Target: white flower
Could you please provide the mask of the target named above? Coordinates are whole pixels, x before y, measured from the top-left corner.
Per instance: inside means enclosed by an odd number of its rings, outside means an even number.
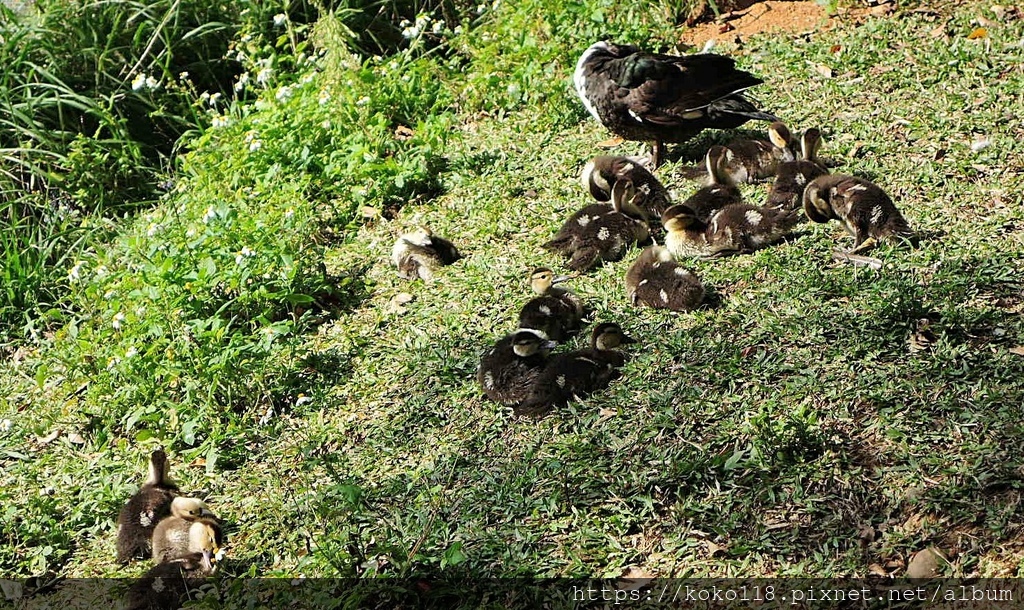
[[[153,77],[147,77],[145,82],[147,87],[152,90],[157,90],[160,86],[160,81]]]
[[[443,20],[438,20],[433,23],[432,30],[433,34],[440,34],[444,29],[444,25],[445,25]]]
[[[399,22],[399,27],[405,28],[411,25],[411,22],[407,19],[402,19],[400,23]]]
[[[279,13],[273,16],[273,23],[275,27],[281,27],[287,22],[288,18],[286,14],[282,13]]]
[[[257,74],[256,79],[259,84],[266,84],[270,79],[273,75],[274,72],[272,68],[268,67],[263,67]]]
[[[331,122],[329,119],[325,119],[321,124],[321,127],[326,130],[330,129],[331,127]]]
[[[183,81],[188,79],[190,74],[186,71],[182,71],[179,75],[179,80]]]
[[[461,35],[463,31],[463,29],[461,25],[459,25],[454,28],[453,33],[456,35]]]
[[[211,205],[206,211],[202,219],[204,223],[208,223],[212,220],[216,218],[217,214],[213,207]]]
[[[151,222],[148,226],[146,233],[148,237],[152,237],[158,233],[161,228],[160,225]]]
[[[312,402],[313,399],[303,394],[300,394],[297,399],[295,403],[295,407]]]
[[[83,262],[79,261],[72,267],[68,274],[68,280],[72,282],[76,281],[80,279],[80,275],[81,269],[84,264]]]
[[[112,323],[112,327],[116,330],[120,330],[121,324],[125,318],[125,316],[122,312],[118,312],[113,318]]]
[[[407,27],[403,29],[402,34],[403,37],[410,40],[414,39],[418,37],[420,33],[420,29],[415,27]]]
[[[9,419],[0,420],[0,432],[5,433],[9,431],[13,428],[13,422]]]
[[[371,101],[369,97],[368,96],[364,96],[362,97],[356,101],[356,105],[359,106],[363,106],[367,105]]]
[[[138,354],[138,350],[133,346],[127,350],[124,357],[129,359],[137,355]]]
[[[208,99],[208,104],[212,107],[216,106],[217,102],[218,102],[222,95],[219,91],[210,95]]]
[[[222,128],[227,126],[231,123],[230,118],[224,115],[216,115],[212,118],[211,125],[214,128]]]
[[[425,14],[421,14],[417,16],[415,24],[416,28],[423,30],[430,23],[431,19],[429,15]]]
[[[134,91],[139,91],[145,88],[147,80],[147,75],[140,73],[133,80],[131,86]]]
[[[487,10],[487,6],[484,4],[482,4],[477,6],[476,11],[478,15],[482,14]]]
[[[241,91],[249,81],[249,72],[244,72],[238,77],[238,81],[235,83],[234,88],[235,91]]]
[[[109,300],[116,296],[116,292],[113,290],[108,290],[103,296],[104,301],[105,300]]]
[[[245,258],[254,256],[256,253],[246,246],[243,246],[239,252],[235,257],[236,265],[241,265]]]
[[[319,105],[323,106],[329,102],[331,98],[330,93],[326,90],[322,90],[318,97],[318,101]]]
[[[106,368],[107,370],[111,370],[117,366],[120,363],[121,359],[117,357],[110,357],[108,361]]]
[[[275,95],[276,99],[280,102],[284,102],[291,98],[292,94],[292,88],[289,86],[283,86],[278,89]]]
[[[258,150],[262,147],[262,144],[260,140],[253,140],[249,145],[249,152],[254,152]]]
[[[108,268],[104,265],[102,265],[95,270],[96,276],[100,278],[106,277],[108,274]]]

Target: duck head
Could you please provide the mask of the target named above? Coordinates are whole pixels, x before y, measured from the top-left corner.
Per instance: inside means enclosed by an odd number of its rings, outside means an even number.
[[[681,204],[676,204],[667,209],[663,214],[661,220],[663,227],[670,232],[676,232],[692,230],[704,230],[704,224],[696,215],[693,209],[688,206]]]
[[[556,275],[550,268],[542,267],[532,271],[529,278],[531,289],[536,293],[540,295],[547,294],[550,289],[555,285],[562,283],[571,279],[570,276]]]
[[[831,188],[828,183],[824,182],[819,178],[810,182],[805,188],[803,196],[803,203],[804,211],[808,218],[813,221],[819,223],[825,223],[833,219],[838,219],[831,205]],[[823,176],[820,178],[828,178],[828,176]]]
[[[175,487],[174,483],[169,477],[169,465],[167,456],[163,449],[157,449],[151,453],[149,463],[148,472],[148,476],[144,484],[148,486],[163,485],[169,487]]]
[[[194,520],[202,518],[216,519],[215,515],[208,507],[205,502],[196,498],[182,497],[175,497],[171,504],[171,514],[177,517],[188,520]]]
[[[611,350],[623,345],[636,343],[636,340],[626,335],[618,324],[614,323],[603,323],[596,326],[592,332],[592,348],[600,350]]]
[[[804,132],[801,138],[801,150],[803,159],[810,161],[816,161],[818,152],[822,143],[821,131],[815,128],[810,128]]]
[[[533,329],[519,329],[513,337],[513,351],[518,357],[526,358],[538,354],[545,356],[556,346],[555,342],[548,339],[547,335],[541,331]]]
[[[768,128],[768,133],[769,139],[774,146],[781,149],[787,149],[792,147],[794,143],[793,137],[790,131],[784,123],[777,121],[770,124]]]

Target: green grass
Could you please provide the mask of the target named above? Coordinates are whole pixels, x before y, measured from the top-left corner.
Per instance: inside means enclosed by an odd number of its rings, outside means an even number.
[[[0,569],[10,574],[132,575],[114,564],[114,515],[142,478],[144,454],[158,441],[169,446],[175,476],[233,524],[226,573],[267,576],[618,576],[631,566],[661,576],[864,576],[877,564],[895,571],[916,550],[935,544],[951,557],[948,575],[1019,576],[1023,565],[1020,512],[1024,357],[1008,351],[1024,343],[1021,321],[1024,226],[1019,125],[1005,116],[1021,114],[1020,21],[989,28],[990,40],[967,41],[975,9],[951,10],[947,40],[931,37],[935,17],[913,11],[798,38],[764,37],[746,42],[738,61],[767,80],[755,94],[794,129],[821,126],[837,170],[867,176],[884,186],[924,238],[920,249],[879,248],[883,271],[831,263],[831,250],[851,244],[837,225],[806,225],[792,240],[752,255],[691,264],[721,302],[682,316],[630,307],[624,293],[625,260],[577,278],[570,284],[600,319],[618,321],[639,341],[623,378],[601,393],[538,422],[522,421],[483,399],[473,375],[480,352],[510,329],[527,294],[526,271],[562,262],[539,248],[567,215],[586,202],[577,173],[607,134],[573,100],[567,77],[589,31],[573,13],[536,25],[537,8],[502,5],[455,46],[519,24],[546,45],[543,66],[510,63],[508,82],[491,90],[480,83],[505,46],[463,47],[471,75],[458,81],[433,54],[406,53],[400,71],[372,60],[322,72],[279,103],[272,92],[194,145],[178,189],[85,264],[73,294],[82,317],[4,365],[0,417],[12,423],[0,436],[0,506],[4,507]],[[466,257],[429,285],[399,281],[386,260],[396,235],[420,222],[455,242]],[[696,187],[676,174],[720,135],[707,134],[677,153],[659,174],[682,194]],[[910,352],[908,340],[922,317],[930,317],[936,340],[928,351]],[[545,95],[510,101],[508,84],[539,83]],[[254,243],[254,273],[234,265],[243,245]],[[359,222],[364,204],[392,215]],[[445,86],[402,89],[404,76]],[[254,129],[265,144],[251,155],[245,138]],[[390,305],[400,291],[416,297],[402,311]],[[392,137],[397,124],[414,129],[412,141]],[[508,58],[531,54],[510,38]],[[977,153],[970,146],[982,134],[993,143]],[[828,64],[836,76],[826,80],[813,64]],[[117,311],[126,312],[120,331],[110,330]],[[755,202],[767,186],[743,187]],[[481,115],[485,101],[504,111]],[[398,105],[415,90],[427,96]],[[135,345],[137,365],[123,357]]]

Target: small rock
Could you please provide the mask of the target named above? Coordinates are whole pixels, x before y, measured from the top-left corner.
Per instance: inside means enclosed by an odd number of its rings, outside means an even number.
[[[906,577],[911,579],[918,578],[933,578],[939,575],[940,567],[947,562],[940,551],[934,547],[929,547],[912,555],[908,564],[906,572]]]

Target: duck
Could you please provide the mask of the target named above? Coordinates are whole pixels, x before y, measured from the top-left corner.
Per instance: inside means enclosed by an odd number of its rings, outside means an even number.
[[[691,271],[675,262],[667,247],[655,245],[645,249],[627,271],[626,282],[628,295],[633,306],[639,303],[657,309],[667,309],[673,311],[690,311],[701,305],[705,295],[705,290],[699,278]]]
[[[504,406],[516,406],[524,400],[541,372],[550,352],[556,345],[543,331],[535,329],[519,329],[501,339],[481,357],[477,372],[477,380],[488,398]]]
[[[195,592],[216,571],[219,552],[216,540],[208,533],[197,528],[188,543],[189,552],[175,558],[158,563],[142,575],[130,588],[127,594],[127,610],[176,610],[189,599],[195,599]]]
[[[661,218],[667,232],[665,245],[675,258],[694,257],[708,257],[751,252],[777,241],[790,232],[800,220],[799,211],[786,211],[740,203],[735,203],[726,206],[714,213],[708,222],[698,217],[691,207],[681,204],[670,207]]]
[[[579,300],[568,290],[558,285],[570,280],[570,276],[556,275],[550,268],[540,267],[530,273],[530,286],[537,296],[526,303],[519,313],[519,328],[541,330],[552,341],[561,342],[570,334],[578,329],[583,315],[583,307]]]
[[[223,543],[223,536],[220,523],[204,502],[195,498],[176,498],[171,505],[171,515],[161,520],[154,529],[152,539],[152,557],[158,564],[197,551],[197,541],[211,536],[216,546]]]
[[[806,187],[803,194],[803,207],[808,219],[818,223],[824,223],[834,219],[839,220],[845,229],[854,239],[853,248],[846,253],[853,254],[871,249],[880,241],[907,241],[916,247],[917,239],[909,224],[883,189],[871,181],[858,177],[840,174],[831,174],[814,178]]]
[[[801,137],[801,159],[779,163],[776,169],[776,176],[771,188],[765,206],[789,210],[802,208],[802,196],[807,183],[818,177],[829,173],[823,162],[819,159],[817,155],[821,145],[821,132],[816,128],[810,128],[805,131]]]
[[[126,503],[119,512],[117,520],[117,561],[123,564],[135,559],[149,557],[151,553],[151,542],[153,531],[159,521],[171,514],[171,504],[179,492],[179,488],[169,477],[169,467],[167,455],[163,449],[156,449],[149,455],[148,476],[140,488]]]
[[[581,183],[594,199],[600,202],[610,202],[612,187],[619,179],[632,182],[637,192],[636,205],[644,212],[648,219],[658,219],[665,209],[671,205],[671,195],[667,189],[654,174],[647,169],[643,160],[635,157],[603,155],[592,158],[585,166],[581,174]]]
[[[652,142],[654,168],[660,166],[662,145],[666,142],[682,143],[689,140],[706,128],[733,129],[751,120],[778,121],[776,116],[760,110],[743,95],[744,91],[763,82],[760,78],[736,68],[733,58],[709,53],[678,56],[646,52],[637,47],[604,40],[593,44],[583,52],[576,65],[573,77],[575,89],[587,111],[608,129],[623,139]]]
[[[716,211],[728,205],[742,202],[742,195],[729,173],[725,169],[729,152],[726,148],[720,145],[716,145],[709,148],[705,156],[705,162],[707,173],[707,185],[699,189],[681,203],[693,211],[701,220],[707,222]]]
[[[637,343],[634,339],[626,335],[617,323],[606,322],[596,325],[592,332],[590,348],[555,355],[548,362],[533,386],[526,400],[513,411],[518,415],[540,415],[554,407],[567,405],[573,399],[584,398],[608,386],[611,381],[620,375],[619,371],[627,361],[627,356],[616,349],[623,345]]]
[[[397,239],[392,251],[392,262],[398,270],[398,274],[402,279],[413,280],[419,278],[428,282],[432,280],[435,272],[441,267],[449,265],[460,259],[461,255],[453,243],[443,238],[434,235],[428,227],[420,227],[413,231],[402,235]]]
[[[606,261],[616,261],[622,258],[630,245],[648,240],[650,233],[644,214],[635,204],[636,192],[633,183],[620,179],[612,186],[611,199],[612,205],[592,204],[575,213],[566,221],[553,239],[543,244],[544,248],[558,252],[569,259],[566,266],[575,271],[591,270]]]
[[[776,121],[768,126],[768,140],[741,139],[732,141],[725,145],[726,153],[722,170],[729,175],[732,183],[747,183],[775,177],[779,164],[795,160],[794,139],[790,131],[784,123]]]

